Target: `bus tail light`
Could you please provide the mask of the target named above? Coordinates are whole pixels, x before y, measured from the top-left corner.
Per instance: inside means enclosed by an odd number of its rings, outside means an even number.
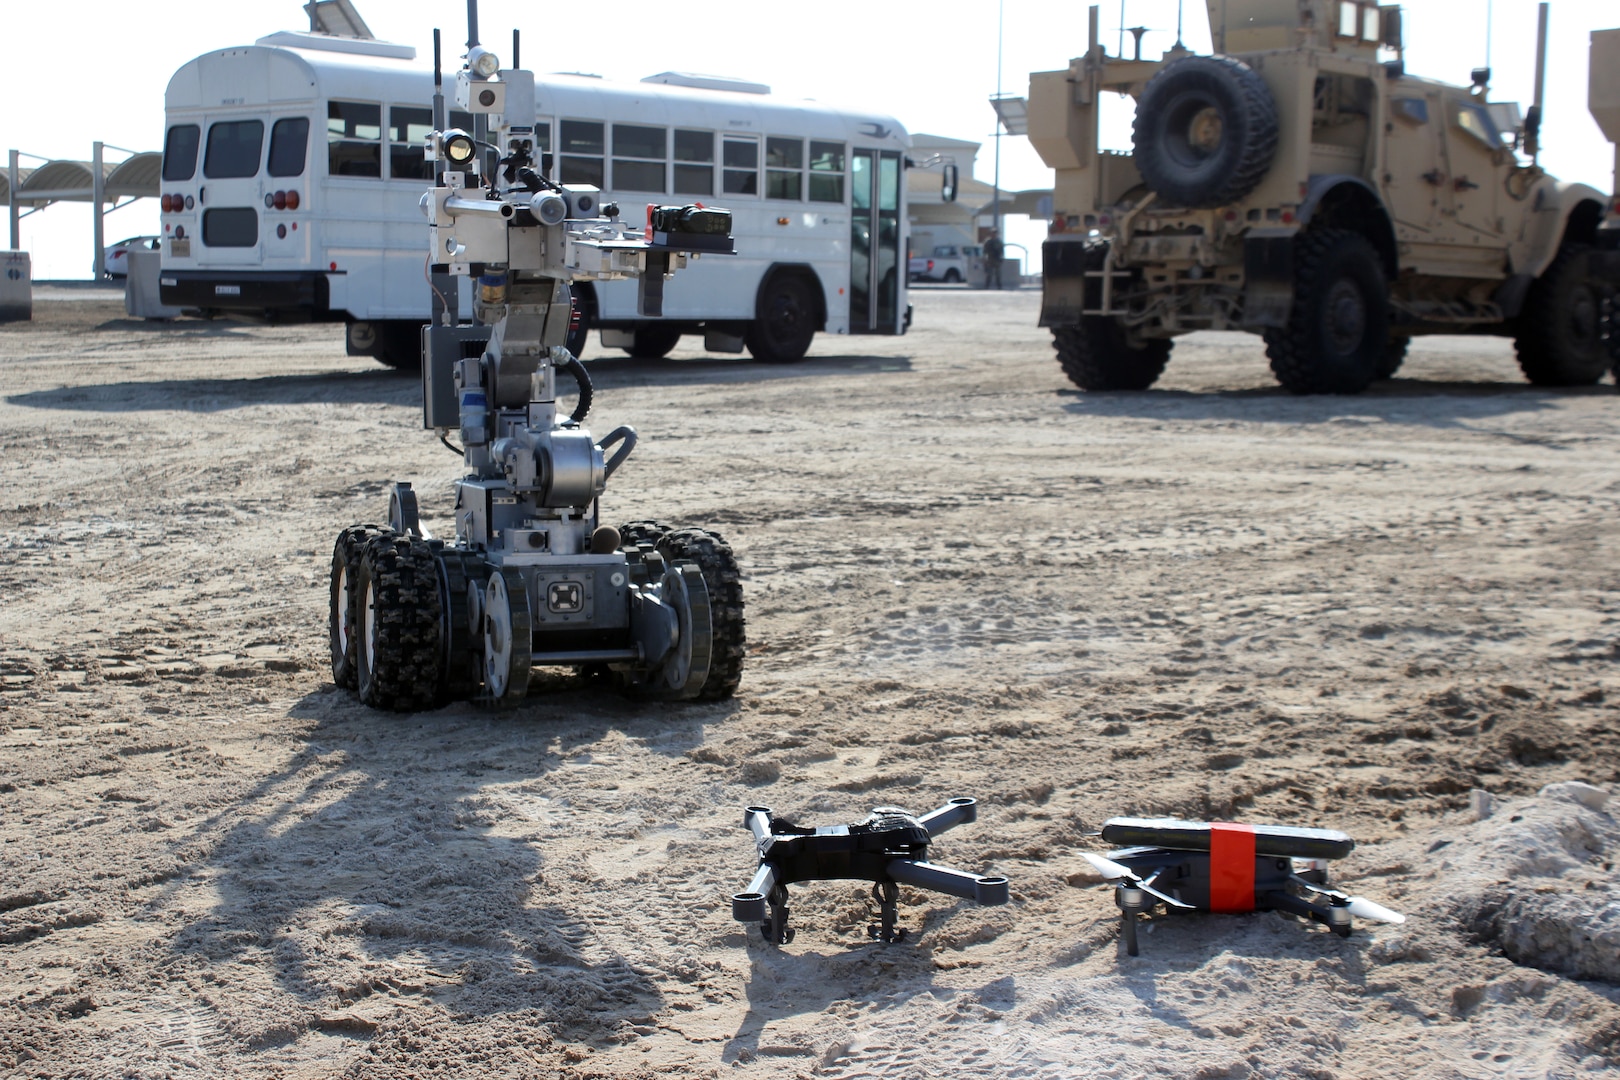
[[[172,202],[172,198],[170,194],[161,194],[160,203],[161,212],[166,213],[171,212]]]
[[[278,190],[273,194],[272,199],[274,208],[278,210],[283,210],[287,209],[287,200],[286,191]]]
[[[298,191],[289,189],[286,193],[286,209],[291,210],[298,210],[300,203],[300,197]]]

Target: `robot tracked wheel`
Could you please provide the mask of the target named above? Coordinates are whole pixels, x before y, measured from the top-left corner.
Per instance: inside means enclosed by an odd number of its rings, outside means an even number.
[[[713,642],[713,625],[707,587],[699,567],[691,563],[682,563],[669,567],[664,577],[664,597],[674,611],[677,621],[676,639],[659,673],[656,684],[660,690],[675,698],[696,697],[707,679],[710,671]]]
[[[527,589],[521,575],[514,570],[503,568],[490,576],[484,595],[483,643],[485,660],[485,683],[490,697],[501,704],[521,701],[527,694],[532,661],[531,624]]]

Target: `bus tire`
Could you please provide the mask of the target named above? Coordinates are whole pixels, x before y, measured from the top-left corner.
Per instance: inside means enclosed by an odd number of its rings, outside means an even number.
[[[571,292],[571,314],[568,334],[564,343],[569,352],[577,358],[582,357],[586,346],[589,333],[595,321],[595,300],[593,291],[586,285],[575,285]]]
[[[421,368],[421,331],[424,324],[410,320],[388,320],[375,323],[377,339],[375,358],[384,365],[403,373],[419,373]]]
[[[777,273],[767,282],[760,293],[755,320],[751,323],[745,336],[745,344],[754,359],[766,362],[781,363],[796,362],[804,358],[816,332],[816,309],[810,285],[803,276],[793,273]]]
[[[625,349],[631,357],[639,359],[659,359],[668,355],[677,345],[682,335],[678,328],[662,324],[652,324],[636,328],[633,332],[633,343]]]

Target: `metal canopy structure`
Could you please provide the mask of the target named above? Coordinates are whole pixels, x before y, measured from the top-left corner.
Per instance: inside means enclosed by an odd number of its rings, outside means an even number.
[[[24,170],[17,191],[17,204],[38,209],[58,201],[92,202],[95,192],[95,173],[92,161],[52,160],[37,168]],[[102,162],[102,191],[104,202],[158,196],[161,167],[161,153],[144,151],[116,164]],[[0,188],[0,202],[10,202],[10,187],[8,179]]]
[[[8,168],[0,178],[0,203],[10,208],[10,248],[20,249],[20,219],[57,202],[90,202],[94,208],[94,245],[92,279],[100,280],[105,242],[104,215],[143,197],[159,197],[162,153],[132,151],[98,141],[93,144],[91,160],[49,159],[11,149]],[[104,160],[107,148],[130,155],[116,164]],[[23,169],[19,160],[26,156],[43,164]]]

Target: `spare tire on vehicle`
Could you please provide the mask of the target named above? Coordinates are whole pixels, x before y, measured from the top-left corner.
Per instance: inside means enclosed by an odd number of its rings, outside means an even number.
[[[1135,162],[1149,188],[1170,204],[1192,208],[1213,208],[1233,203],[1253,191],[1268,170],[1278,143],[1279,125],[1275,103],[1264,80],[1248,64],[1229,56],[1186,56],[1169,64],[1149,81],[1137,104],[1133,133]]]

